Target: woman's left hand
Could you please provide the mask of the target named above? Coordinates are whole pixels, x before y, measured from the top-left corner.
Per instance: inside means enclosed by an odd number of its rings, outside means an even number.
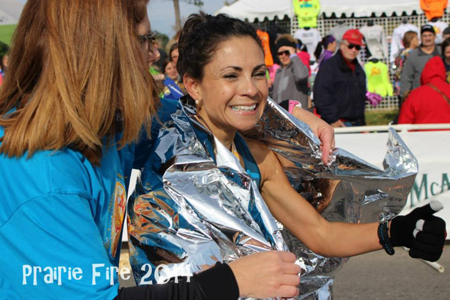
[[[330,159],[330,152],[334,149],[335,145],[334,128],[324,121],[312,113],[299,107],[295,107],[293,111],[293,115],[299,119],[307,124],[312,130],[316,136],[320,139],[321,143],[322,159],[325,164],[328,164]]]

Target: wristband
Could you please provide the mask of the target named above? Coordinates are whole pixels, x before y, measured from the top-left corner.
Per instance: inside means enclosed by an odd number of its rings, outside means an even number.
[[[389,238],[388,229],[388,222],[386,221],[384,222],[380,222],[378,229],[378,233],[379,241],[382,246],[386,252],[386,253],[390,255],[394,255],[395,253],[395,251],[393,247]]]

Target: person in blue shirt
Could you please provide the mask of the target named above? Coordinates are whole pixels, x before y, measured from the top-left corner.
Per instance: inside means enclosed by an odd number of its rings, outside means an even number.
[[[177,100],[185,95],[181,88],[182,83],[178,82],[179,76],[175,65],[172,61],[166,60],[163,63],[163,70],[165,75],[163,81],[164,88],[163,91],[163,98],[168,99]]]
[[[227,264],[219,264],[187,280],[183,278],[180,282],[119,289],[117,272],[125,210],[126,193],[132,168],[140,168],[148,155],[152,140],[148,138],[160,125],[151,121],[156,112],[159,92],[147,68],[157,50],[153,49],[151,29],[146,7],[148,0],[75,1],[71,0],[27,0],[17,27],[11,51],[11,63],[0,93],[0,189],[2,208],[0,212],[0,299],[235,299],[239,296],[251,295],[255,297],[294,296],[297,292],[297,274],[300,269],[294,264],[295,255],[285,252],[258,253]],[[329,149],[333,142],[333,131],[325,128],[324,143]],[[312,126],[317,125],[317,119],[310,119]]]

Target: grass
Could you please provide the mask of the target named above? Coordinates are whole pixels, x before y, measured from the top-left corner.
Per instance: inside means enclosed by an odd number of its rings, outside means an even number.
[[[387,125],[397,116],[398,112],[398,110],[388,110],[384,111],[366,111],[365,116],[367,125]]]
[[[8,45],[10,44],[10,41],[13,34],[17,25],[1,25],[0,28],[0,41]]]

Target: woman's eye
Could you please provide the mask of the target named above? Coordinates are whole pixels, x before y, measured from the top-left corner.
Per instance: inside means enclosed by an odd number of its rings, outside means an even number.
[[[237,74],[227,74],[223,76],[225,77],[223,78],[229,79],[233,79],[237,78]]]
[[[254,76],[259,77],[265,77],[266,76],[266,72],[258,72],[254,74],[256,75]]]

